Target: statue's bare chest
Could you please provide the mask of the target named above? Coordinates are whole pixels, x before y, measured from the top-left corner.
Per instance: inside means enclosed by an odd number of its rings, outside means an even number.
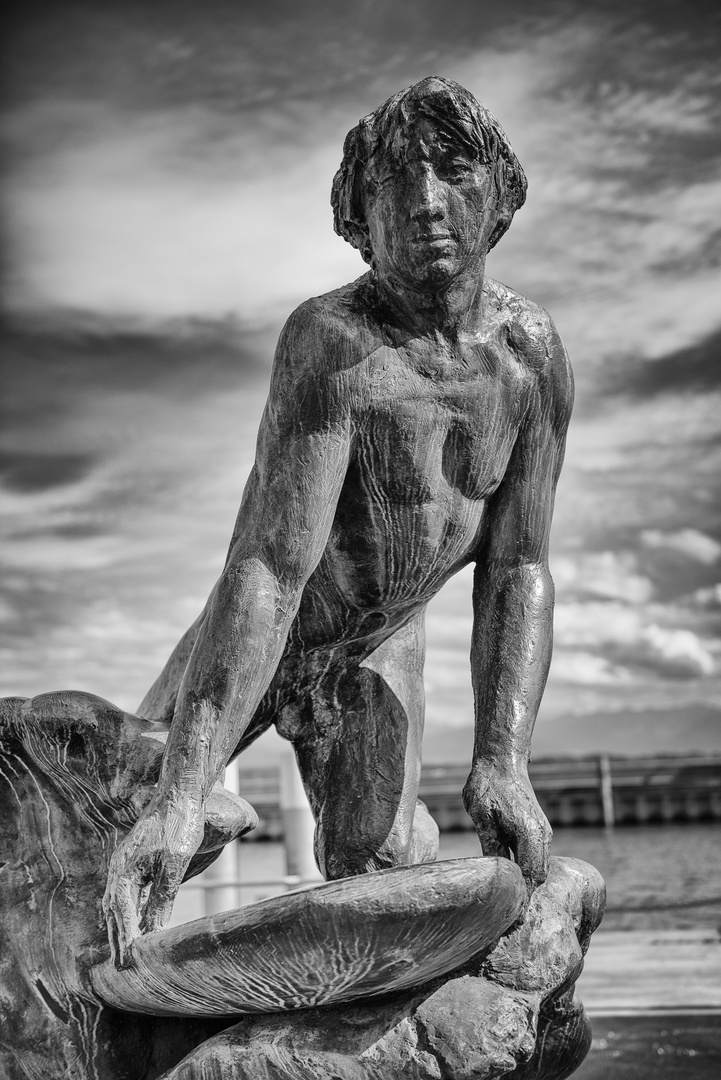
[[[521,372],[503,365],[503,357],[487,352],[461,360],[425,353],[418,355],[384,347],[372,356],[357,427],[359,450],[392,501],[432,501],[451,489],[472,500],[487,498],[502,480],[527,406],[527,381]]]

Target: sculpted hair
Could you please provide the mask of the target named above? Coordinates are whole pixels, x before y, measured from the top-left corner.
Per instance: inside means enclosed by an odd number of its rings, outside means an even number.
[[[389,145],[395,133],[421,117],[429,118],[457,145],[461,145],[473,158],[494,167],[498,204],[498,220],[489,241],[489,248],[494,246],[507,230],[515,212],[525,201],[527,186],[525,174],[502,128],[493,115],[459,84],[439,77],[430,77],[390,97],[383,105],[362,119],[345,137],[342,163],[333,181],[331,197],[335,231],[359,251],[366,262],[371,264],[372,252],[365,214],[365,196],[370,181],[369,170],[373,157]]]

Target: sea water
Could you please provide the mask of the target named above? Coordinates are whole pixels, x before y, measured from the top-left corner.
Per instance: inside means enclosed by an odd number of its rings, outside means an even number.
[[[604,929],[672,929],[721,926],[721,823],[707,823],[617,827],[612,830],[597,828],[556,828],[551,854],[570,856],[592,863],[604,875],[609,893]],[[271,842],[244,842],[240,846],[241,903],[249,903],[284,891],[285,859],[283,844]],[[478,842],[473,832],[442,833],[440,859],[475,856],[480,852]]]

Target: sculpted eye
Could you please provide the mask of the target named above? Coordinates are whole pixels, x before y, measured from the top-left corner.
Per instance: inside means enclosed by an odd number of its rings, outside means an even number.
[[[386,172],[367,179],[366,184],[366,190],[367,194],[370,198],[374,198],[385,188],[387,188],[393,179],[393,172]]]
[[[458,183],[464,180],[471,174],[472,170],[470,163],[463,161],[455,161],[446,163],[439,164],[436,170],[437,175],[441,179],[451,183]]]

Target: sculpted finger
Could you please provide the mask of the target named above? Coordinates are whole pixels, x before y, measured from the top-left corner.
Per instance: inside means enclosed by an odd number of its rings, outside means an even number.
[[[112,959],[117,968],[124,968],[132,965],[131,945],[140,933],[138,906],[140,899],[140,888],[133,883],[126,880],[110,880],[103,903],[106,919]]]
[[[150,932],[163,929],[169,921],[173,910],[175,896],[166,894],[158,895],[150,900],[146,908],[143,920],[142,927],[143,933]]]
[[[513,848],[515,858],[527,882],[529,894],[546,880],[550,854],[551,829],[548,822],[536,822],[520,831]]]
[[[113,961],[117,969],[122,969],[132,966],[133,961],[132,950],[133,943],[140,934],[139,921],[134,913],[130,918],[114,909],[108,916],[107,922],[109,939]]]
[[[506,837],[497,824],[489,820],[484,820],[476,824],[476,829],[484,856],[499,856],[505,858],[510,858],[510,848]]]
[[[121,960],[121,954],[119,940],[118,927],[114,916],[110,911],[106,911],[106,923],[112,963],[118,968],[122,967]]]
[[[147,900],[142,921],[142,933],[163,929],[171,918],[175,897],[183,877],[183,871],[176,868],[165,868],[158,873],[151,887]]]

